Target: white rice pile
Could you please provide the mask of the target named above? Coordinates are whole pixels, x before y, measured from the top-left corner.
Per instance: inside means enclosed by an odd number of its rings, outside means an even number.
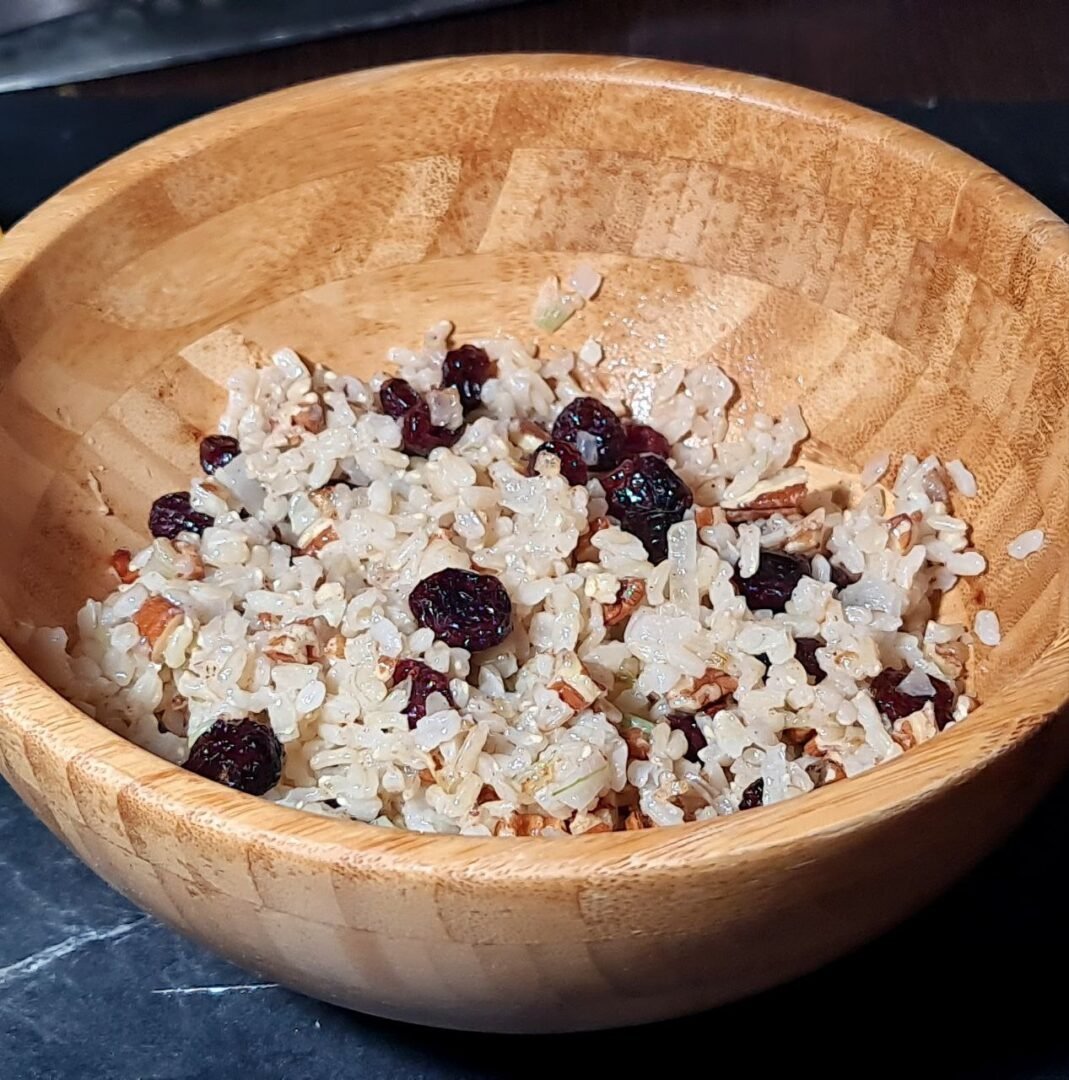
[[[866,688],[885,667],[908,669],[905,691],[931,700],[936,679],[951,683],[955,721],[973,706],[958,690],[971,638],[964,626],[933,621],[933,598],[986,566],[968,545],[966,523],[948,510],[947,473],[936,458],[904,457],[891,495],[874,485],[845,512],[820,493],[803,491],[808,472],[792,462],[808,432],[799,410],[728,421],[733,382],[715,365],[669,368],[634,405],[634,413],[669,438],[675,468],[694,491],[695,507],[669,533],[669,559],[652,566],[640,540],[607,521],[605,493],[597,479],[572,488],[542,454],[537,475],[526,476],[527,458],[565,404],[591,391],[622,415],[627,403],[604,395],[597,375],[602,349],[591,341],[575,355],[557,346],[537,353],[516,339],[478,341],[498,366],[483,390],[484,405],[453,447],[419,458],[402,453],[399,422],[376,411],[378,385],[306,365],[292,350],[234,374],[221,431],[238,437],[242,452],[230,465],[191,484],[193,508],[215,518],[203,534],[156,540],[132,557],[127,584],[81,608],[73,643],[57,628],[33,631],[38,670],[90,716],[177,763],[218,717],[259,717],[269,723],[286,749],[282,782],[267,796],[290,806],[386,826],[473,835],[581,833],[669,825],[777,802],[889,760],[938,732],[932,702],[892,724],[881,716]],[[441,642],[414,620],[407,599],[416,582],[448,566],[495,574],[511,594],[515,628],[501,646],[475,656]],[[731,582],[734,574],[752,575],[765,549],[812,556],[812,576],[801,579],[783,613],[750,610]],[[390,361],[429,400],[436,423],[456,427],[462,419],[455,391],[437,391],[450,325],[433,327],[420,351],[393,350]],[[408,682],[390,687],[397,659],[414,658],[449,676],[451,697],[431,694],[430,713],[408,728]],[[816,658],[827,677],[814,686],[795,657],[796,638],[821,638]],[[671,713],[694,716],[703,745],[696,753],[665,718]],[[164,614],[148,641],[133,620],[149,602]],[[836,566],[857,579],[839,592],[831,579]],[[880,458],[866,472],[872,486],[890,464]]]

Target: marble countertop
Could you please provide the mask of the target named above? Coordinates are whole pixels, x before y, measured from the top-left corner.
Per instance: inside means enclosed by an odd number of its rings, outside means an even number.
[[[757,1077],[787,1071],[780,1061],[795,1053],[830,1076],[895,1074],[1014,1078],[1069,1078],[1069,1039],[1059,993],[1048,988],[1069,943],[1065,914],[1069,893],[1060,869],[1069,827],[1069,781],[1058,789],[1006,846],[939,902],[879,941],[807,978],[736,1005],[680,1021],[617,1032],[540,1038],[483,1036],[426,1030],[352,1014],[256,980],[172,932],[110,890],[59,843],[0,780],[0,1075],[6,1080],[195,1080],[206,1078],[374,1077],[407,1080],[537,1075],[565,1078],[593,1059],[605,1076],[682,1071],[697,1052],[710,1055],[718,1071]],[[0,98],[0,225],[7,225],[69,178],[126,145],[219,102],[103,100]],[[886,110],[959,144],[1022,183],[1064,216],[1069,212],[1069,105],[893,106]]]

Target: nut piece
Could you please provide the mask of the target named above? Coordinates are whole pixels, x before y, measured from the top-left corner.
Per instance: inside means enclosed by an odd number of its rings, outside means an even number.
[[[128,549],[115,549],[110,561],[111,566],[122,584],[131,584],[138,579],[138,572],[130,568],[131,553]]]
[[[162,657],[169,637],[181,624],[184,618],[183,611],[164,597],[156,595],[149,598],[133,616],[133,622],[150,647],[152,660],[157,663]]]
[[[301,405],[293,417],[293,424],[312,434],[317,434],[326,429],[326,413],[321,401],[317,399]]]
[[[651,827],[646,816],[636,809],[629,814],[624,823],[624,831],[636,831],[645,829]]]
[[[495,829],[496,835],[538,836],[548,829],[555,829],[562,832],[566,831],[563,820],[550,816],[534,813],[514,813],[506,823],[500,823],[513,831],[509,832],[503,829],[499,832]]]
[[[777,512],[786,515],[800,512],[802,502],[807,494],[807,488],[803,482],[772,490],[760,491],[761,484],[754,489],[758,494],[749,494],[741,504],[723,506],[727,522],[734,524],[753,521],[768,517]]]
[[[612,626],[626,619],[639,606],[646,596],[646,586],[643,580],[635,578],[624,578],[621,582],[620,588],[615,602],[605,606],[603,610],[604,622],[606,626]]]
[[[899,554],[903,555],[909,552],[914,543],[916,530],[915,525],[921,520],[921,515],[916,512],[912,514],[898,514],[888,520],[889,537],[892,548]]]
[[[619,732],[621,737],[628,746],[628,760],[647,760],[650,752],[651,746],[648,736],[639,727],[623,727]]]
[[[779,733],[782,739],[786,744],[796,746],[803,746],[815,737],[816,733],[816,729],[809,727],[789,727],[784,729]]]
[[[611,526],[610,521],[604,517],[599,517],[591,520],[588,531],[580,537],[575,550],[575,557],[576,563],[589,562],[598,562],[600,558],[600,553],[590,540],[598,532]]]
[[[323,649],[325,658],[329,660],[337,660],[345,658],[346,638],[340,633],[335,633],[327,642]]]
[[[726,523],[728,519],[726,513],[721,507],[717,506],[710,507],[706,506],[700,506],[695,509],[694,521],[698,529]]]
[[[338,534],[329,520],[321,518],[308,527],[301,535],[298,540],[298,555],[307,555],[315,553],[321,550],[329,544],[339,539]]]
[[[578,712],[590,705],[601,695],[602,689],[590,676],[574,652],[563,652],[561,656],[555,679],[548,688],[556,692],[569,707]]]
[[[331,484],[309,492],[308,498],[319,511],[322,518],[334,520],[337,516],[337,509],[333,497],[334,488]]]
[[[613,831],[611,825],[595,814],[582,811],[578,811],[569,823],[569,831],[572,836],[609,832]]]
[[[179,576],[186,580],[203,580],[205,573],[204,564],[199,550],[195,545],[183,540],[176,540],[173,545],[182,562],[182,570]]]

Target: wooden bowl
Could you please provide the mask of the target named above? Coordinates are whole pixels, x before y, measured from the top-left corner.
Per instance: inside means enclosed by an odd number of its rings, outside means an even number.
[[[881,447],[962,457],[978,476],[981,495],[964,506],[991,571],[964,586],[963,607],[998,610],[1005,640],[979,657],[972,676],[983,706],[964,723],[892,764],[807,797],[715,823],[564,840],[428,837],[313,817],[232,792],[166,764],[80,715],[7,649],[0,650],[0,766],[41,819],[108,882],[155,915],[242,965],[310,994],[375,1014],[458,1028],[535,1032],[631,1024],[706,1008],[802,973],[880,932],[935,895],[1007,834],[1069,759],[1066,725],[1050,722],[1069,692],[1069,471],[1067,465],[1069,230],[1046,209],[977,162],[913,130],[840,101],[746,76],[648,61],[536,56],[431,62],[337,78],[257,99],[170,132],[100,168],[52,199],[0,242],[0,629],[14,641],[17,622],[68,623],[84,595],[109,590],[109,551],[143,544],[148,503],[195,474],[196,441],[220,412],[228,351],[206,337],[224,327],[347,370],[370,374],[390,344],[414,341],[435,318],[454,317],[460,336],[526,326],[540,279],[586,258],[607,274],[602,296],[563,329],[566,344],[598,333],[623,377],[713,358],[739,381],[743,398],[772,410],[799,398],[826,455],[853,469]],[[1047,546],[1024,563],[1007,558],[1007,540],[1037,526]]]

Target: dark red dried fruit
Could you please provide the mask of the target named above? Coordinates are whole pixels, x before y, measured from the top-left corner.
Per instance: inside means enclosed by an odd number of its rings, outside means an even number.
[[[698,752],[708,746],[707,742],[698,725],[696,716],[684,713],[673,712],[667,715],[666,720],[672,730],[682,731],[688,743],[688,748],[684,755],[685,759],[694,762],[699,762]]]
[[[400,419],[411,409],[422,403],[422,398],[418,393],[406,380],[398,378],[392,378],[382,385],[379,392],[380,404],[382,412],[396,419]]]
[[[418,721],[426,715],[427,698],[434,692],[442,694],[451,706],[455,705],[449,689],[449,680],[447,675],[436,671],[423,662],[412,659],[401,659],[396,664],[392,675],[391,688],[411,677],[412,682],[408,703],[403,711],[408,719],[410,729],[414,729]]]
[[[189,492],[171,492],[161,496],[153,502],[148,519],[149,530],[153,536],[173,539],[183,532],[203,533],[205,529],[213,525],[214,517],[192,510]]]
[[[403,447],[407,454],[426,457],[434,449],[440,447],[450,447],[456,443],[462,432],[461,427],[454,430],[431,424],[429,405],[421,402],[405,413],[401,420]]]
[[[505,639],[512,629],[512,605],[505,587],[494,576],[448,567],[418,582],[409,597],[410,609],[420,625],[431,629],[436,637],[452,647],[461,647],[474,652],[493,647]]]
[[[457,387],[462,407],[466,414],[482,404],[481,394],[482,386],[495,372],[495,365],[484,350],[476,346],[468,344],[448,352],[443,363],[441,387]]]
[[[612,469],[620,462],[623,456],[625,438],[623,426],[612,410],[594,398],[582,397],[574,400],[559,414],[552,428],[553,438],[579,448],[579,436],[584,433],[593,437],[596,450],[596,460],[587,462],[593,469],[602,471]]]
[[[821,667],[816,656],[816,650],[826,643],[820,638],[796,638],[795,643],[795,658],[801,663],[807,674],[818,684],[826,678],[826,673]]]
[[[836,589],[841,590],[857,582],[858,577],[850,572],[840,565],[835,563],[830,563],[830,578]]]
[[[636,536],[642,541],[652,562],[659,563],[667,557],[667,532],[670,526],[681,521],[693,502],[693,496],[686,484],[670,467],[664,459],[654,454],[644,454],[625,461],[603,480],[610,513],[619,520],[622,528]]]
[[[629,422],[624,425],[624,457],[633,457],[645,453],[652,453],[667,459],[671,453],[671,447],[666,437],[650,426],[637,423]]]
[[[195,741],[183,766],[187,770],[235,789],[254,795],[262,795],[277,784],[281,776],[284,753],[281,743],[269,725],[249,718],[234,719],[224,718],[218,720]]]
[[[543,453],[550,453],[557,457],[560,463],[561,474],[571,486],[584,486],[588,480],[588,467],[576,449],[566,443],[556,440],[545,442],[538,447],[530,457],[528,463],[528,476],[536,475],[535,467],[538,456]]]
[[[227,465],[240,454],[240,447],[237,439],[230,436],[218,434],[213,434],[205,437],[201,442],[199,448],[200,465],[205,473],[210,474]]]
[[[955,693],[950,684],[938,678],[929,676],[935,691],[934,697],[926,698],[902,692],[898,687],[909,672],[905,669],[886,668],[871,681],[869,692],[878,710],[888,721],[893,722],[921,710],[928,700],[932,703],[937,727],[941,730],[952,720]]]
[[[763,778],[758,778],[745,788],[742,794],[739,805],[739,810],[742,811],[757,808],[763,805],[764,787],[764,783]]]
[[[743,578],[736,574],[734,581],[739,592],[744,598],[750,610],[768,610],[782,613],[798,582],[810,573],[810,563],[805,557],[768,551],[760,553],[758,568],[750,578]]]

